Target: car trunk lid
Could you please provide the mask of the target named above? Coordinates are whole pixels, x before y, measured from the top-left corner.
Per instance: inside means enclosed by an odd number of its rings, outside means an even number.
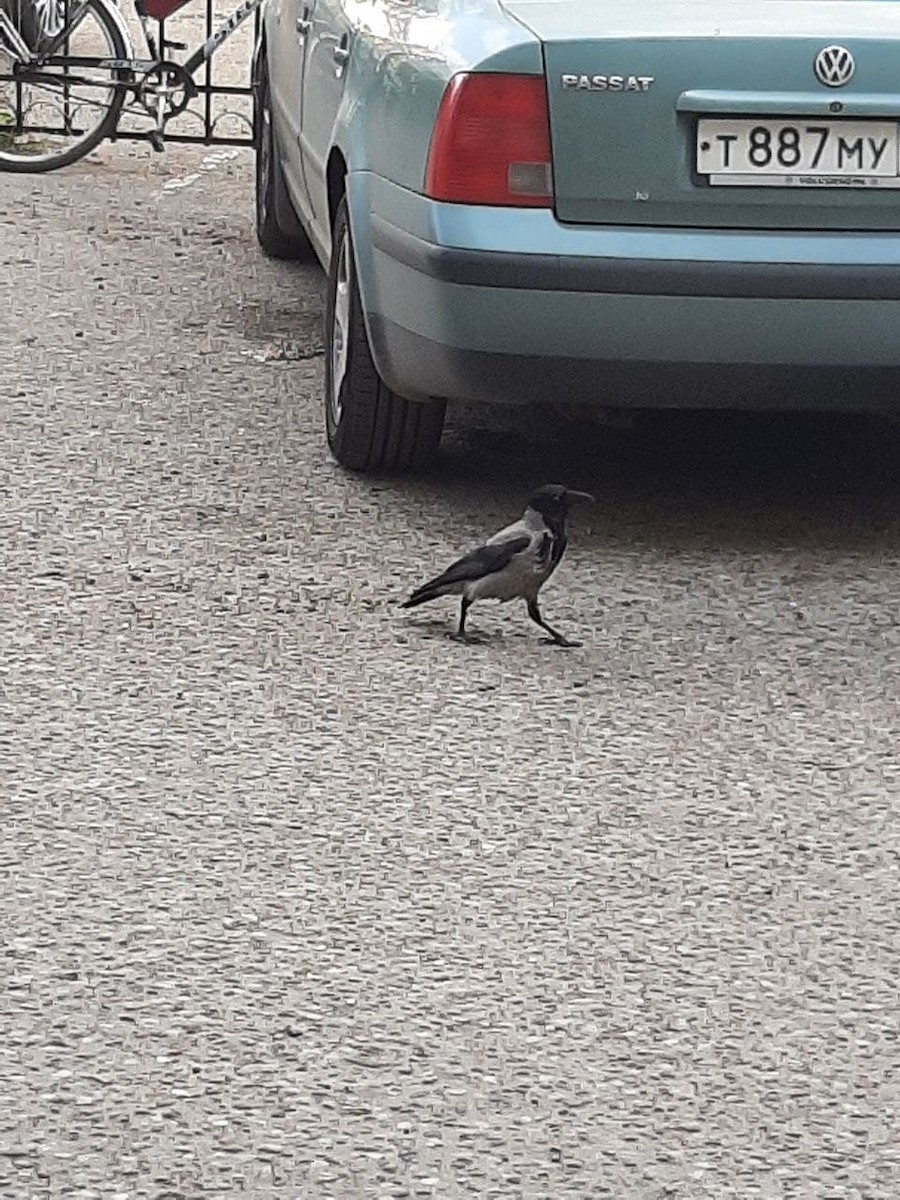
[[[542,40],[548,88],[556,214],[566,222],[781,228],[895,229],[900,225],[900,70],[900,3],[863,0],[659,0],[504,0],[504,7]],[[832,46],[849,52],[854,62],[852,77],[842,86],[827,86],[814,74],[816,56]],[[839,72],[847,66],[841,55],[831,55]]]

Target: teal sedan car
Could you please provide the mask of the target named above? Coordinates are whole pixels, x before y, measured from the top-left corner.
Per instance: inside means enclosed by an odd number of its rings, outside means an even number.
[[[316,256],[327,271],[325,423],[329,444],[339,463],[359,471],[393,471],[425,465],[438,448],[447,401],[475,400],[512,405],[538,400],[566,408],[743,407],[849,408],[897,406],[900,354],[900,3],[862,0],[265,0],[255,55],[256,224],[262,250],[276,257]]]

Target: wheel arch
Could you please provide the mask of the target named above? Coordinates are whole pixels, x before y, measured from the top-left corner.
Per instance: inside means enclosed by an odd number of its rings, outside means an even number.
[[[347,191],[347,178],[348,170],[346,158],[339,146],[332,146],[327,163],[326,178],[329,229],[333,231],[338,208]]]
[[[369,341],[369,348],[378,374],[399,395],[414,402],[432,400],[432,396],[410,392],[400,384],[386,357],[386,349],[373,330],[372,315],[383,312],[384,283],[378,268],[376,252],[370,234],[370,219],[372,210],[371,177],[368,172],[348,172],[345,194],[348,221],[352,238],[353,261],[362,315]]]
[[[372,246],[366,236],[368,209],[368,187],[365,182],[366,176],[361,172],[351,177],[342,154],[336,147],[330,156],[328,166],[328,200],[333,253],[334,223],[342,200],[346,202],[347,218],[351,234],[352,254],[362,316],[376,369],[382,378],[385,365],[373,340],[370,318],[371,307],[378,293],[378,285],[375,275]],[[344,163],[343,174],[339,177],[337,172],[339,163]]]

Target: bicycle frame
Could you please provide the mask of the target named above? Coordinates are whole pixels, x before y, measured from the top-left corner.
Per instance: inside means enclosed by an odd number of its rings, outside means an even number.
[[[203,44],[199,47],[180,65],[187,74],[193,77],[201,66],[210,59],[216,50],[260,7],[262,0],[245,0],[213,31]],[[144,12],[142,0],[135,0],[135,9],[141,24],[148,50],[153,60],[153,66],[161,59],[161,48],[157,43],[151,24],[153,19]]]

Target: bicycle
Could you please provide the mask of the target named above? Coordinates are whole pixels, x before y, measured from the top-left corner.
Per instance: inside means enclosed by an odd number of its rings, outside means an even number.
[[[154,127],[147,135],[155,151],[163,150],[166,123],[184,111],[199,92],[194,75],[230,35],[261,6],[262,0],[245,0],[181,63],[164,56],[171,50],[188,50],[184,44],[167,40],[162,33],[162,22],[190,0],[132,0],[146,43],[147,57],[136,57],[129,30],[114,0],[35,0],[0,0],[0,171],[34,173],[63,168],[84,157],[106,139],[115,136],[122,113],[139,112],[152,118]],[[16,22],[6,11],[13,3],[19,8]],[[158,22],[158,37],[150,21]]]

